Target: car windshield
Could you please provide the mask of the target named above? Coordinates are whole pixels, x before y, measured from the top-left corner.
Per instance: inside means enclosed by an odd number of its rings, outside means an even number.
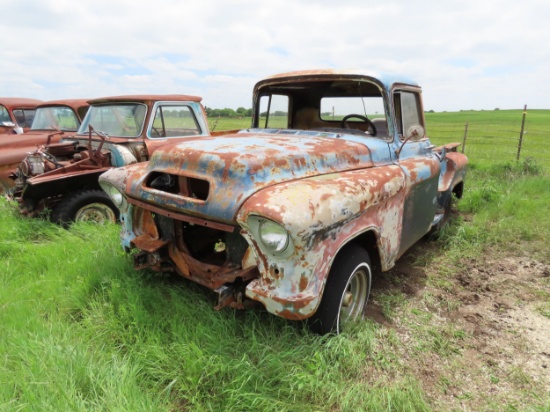
[[[74,132],[78,130],[80,123],[79,119],[71,108],[66,106],[53,106],[49,107],[41,107],[37,109],[34,119],[32,123],[31,130],[57,130],[70,131]]]
[[[12,119],[11,119],[8,111],[4,106],[0,105],[0,123],[7,122],[12,122]]]
[[[143,129],[146,112],[146,105],[137,103],[119,103],[115,104],[104,104],[91,106],[77,134],[87,134],[90,124],[97,132],[102,132],[110,136],[128,137],[129,138],[140,136]]]

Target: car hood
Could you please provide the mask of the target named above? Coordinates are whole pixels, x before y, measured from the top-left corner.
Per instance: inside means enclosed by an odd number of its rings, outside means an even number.
[[[388,162],[388,144],[380,140],[366,137],[345,136],[329,133],[293,132],[273,134],[263,134],[242,132],[214,138],[189,139],[185,143],[158,149],[147,164],[131,166],[130,173],[126,178],[126,191],[129,196],[157,206],[205,218],[231,223],[245,200],[258,191],[281,182],[370,167],[384,159]],[[161,173],[188,177],[209,182],[208,195],[202,200],[180,194],[147,187],[151,180],[150,176],[157,176]],[[382,151],[385,155],[373,155]]]
[[[10,149],[20,147],[31,148],[31,151],[35,149],[39,146],[46,144],[48,136],[56,132],[54,131],[29,131],[22,134],[14,134],[7,136],[2,137],[0,140],[0,149]],[[58,142],[61,138],[60,134],[55,134],[50,141],[54,142]],[[68,134],[65,132],[65,136]]]

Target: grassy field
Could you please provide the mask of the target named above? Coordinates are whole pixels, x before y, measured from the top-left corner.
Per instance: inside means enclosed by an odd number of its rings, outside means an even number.
[[[176,277],[134,271],[129,258],[120,250],[117,226],[74,225],[69,232],[41,219],[22,219],[5,199],[0,199],[0,401],[0,411],[464,411],[550,411],[550,354],[550,250],[547,243],[550,233],[550,176],[538,162],[472,158],[463,199],[459,203],[452,224],[437,241],[421,240],[388,274],[376,274],[366,319],[349,334],[327,337],[312,336],[301,323],[288,322],[261,311],[212,310],[213,297],[203,289]]]
[[[467,123],[468,125],[466,136],[465,153],[471,158],[482,163],[496,163],[516,160],[520,136],[523,110],[492,110],[490,111],[473,111],[426,113],[426,127],[428,136],[437,145],[453,141],[463,142]],[[526,117],[520,160],[533,159],[540,165],[550,172],[550,118],[550,110],[528,110]],[[232,119],[228,118],[209,119],[210,127],[218,131],[245,128],[251,127],[251,118]]]

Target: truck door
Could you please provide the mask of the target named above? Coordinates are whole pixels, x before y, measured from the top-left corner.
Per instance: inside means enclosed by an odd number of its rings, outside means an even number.
[[[396,158],[406,177],[408,189],[404,205],[401,239],[399,254],[400,255],[429,231],[436,212],[440,163],[436,156],[432,154],[430,140],[424,136],[424,117],[419,93],[415,91],[403,90],[395,92],[393,96],[394,100],[395,116],[399,137],[394,144],[396,151]],[[407,135],[411,128],[416,128],[421,135],[414,137]]]

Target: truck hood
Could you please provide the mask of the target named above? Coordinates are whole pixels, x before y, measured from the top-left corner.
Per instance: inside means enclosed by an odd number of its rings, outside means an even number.
[[[288,131],[279,133],[252,133],[242,132],[215,138],[190,139],[184,143],[158,149],[147,164],[131,166],[126,179],[126,191],[129,196],[157,206],[208,219],[232,223],[243,202],[253,194],[265,188],[282,182],[315,176],[371,167],[380,160],[380,155],[373,155],[374,152],[383,152],[388,163],[388,144],[378,139],[345,135],[345,139],[333,133],[319,133]],[[208,193],[200,199],[182,195],[180,190],[165,190],[149,187],[154,177],[163,174],[182,176],[208,182]]]
[[[37,131],[33,130],[22,134],[13,134],[0,138],[0,150],[17,148],[22,147],[30,151],[34,151],[38,147],[46,144],[48,136],[54,133],[56,131]],[[59,141],[62,137],[58,134],[52,137],[51,142],[54,143]],[[65,136],[68,134],[65,131]]]

